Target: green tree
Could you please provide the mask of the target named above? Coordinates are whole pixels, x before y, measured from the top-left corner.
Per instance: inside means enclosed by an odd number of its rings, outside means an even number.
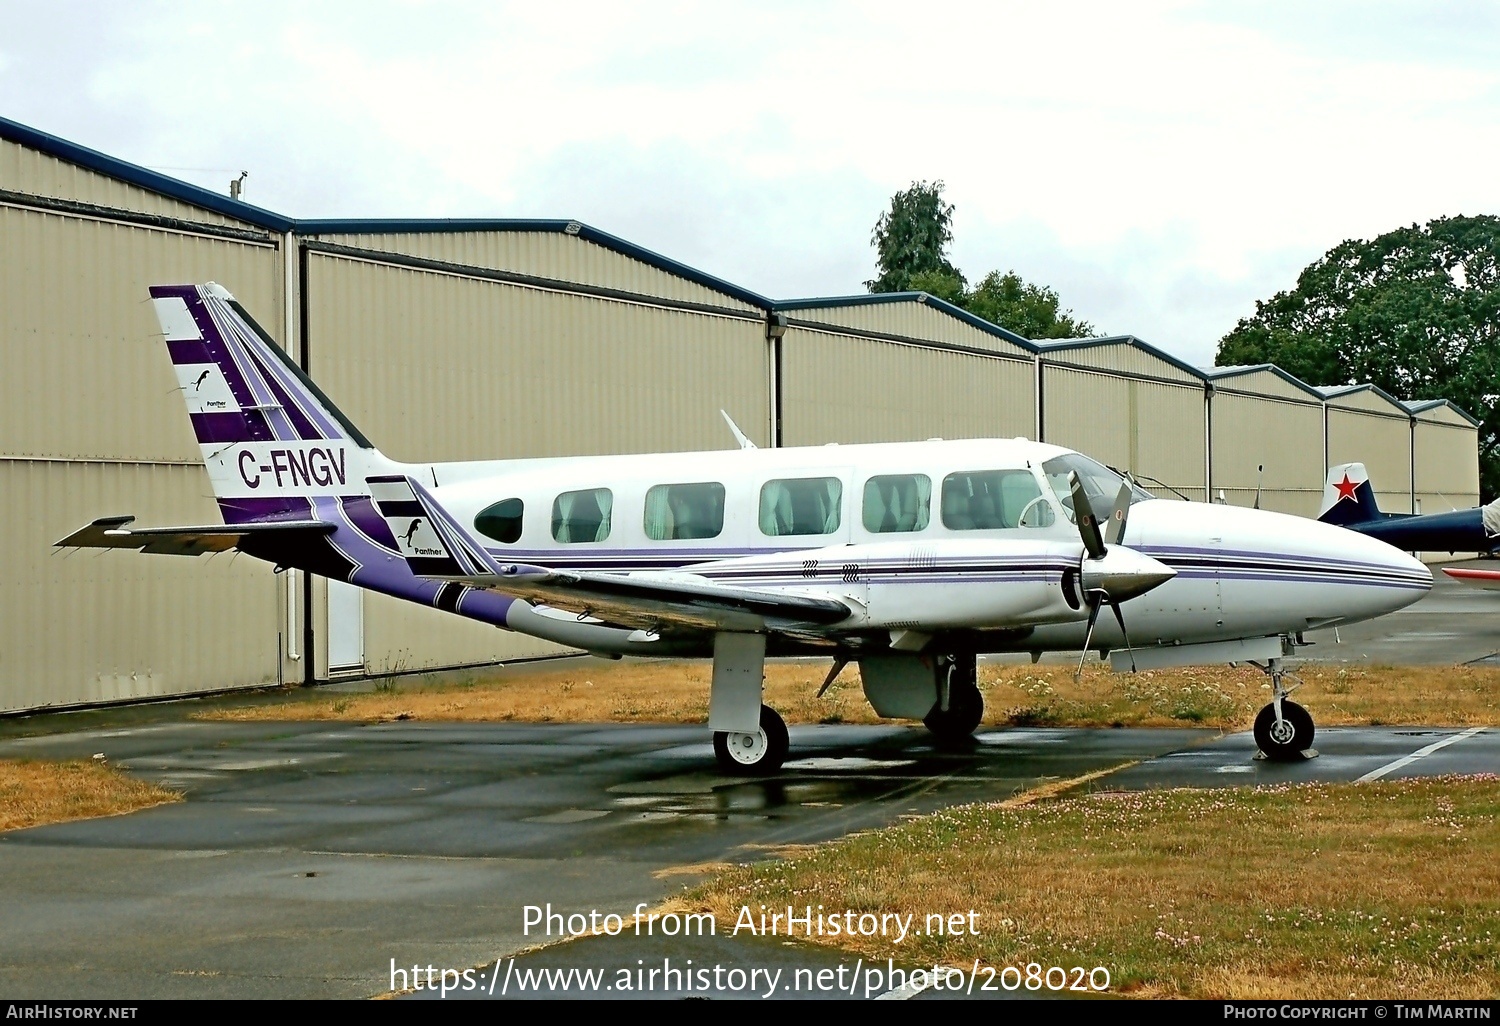
[[[973,289],[968,291],[960,304],[971,313],[1031,339],[1088,337],[1094,333],[1093,327],[1085,321],[1074,319],[1071,310],[1059,314],[1060,298],[1052,288],[1025,283],[1014,271],[1005,272],[991,271]]]
[[[1256,304],[1255,315],[1243,319],[1221,340],[1215,361],[1220,365],[1271,362],[1314,385],[1332,385],[1371,382],[1402,400],[1448,398],[1482,421],[1479,433],[1481,492],[1487,498],[1500,493],[1500,453],[1497,449],[1497,395],[1500,391],[1500,217],[1458,216],[1391,231],[1372,240],[1345,240],[1302,271],[1295,287]]]
[[[963,277],[947,258],[946,251],[953,238],[951,229],[953,206],[944,202],[942,196],[943,183],[919,181],[892,196],[890,209],[881,215],[873,231],[871,240],[877,252],[878,277],[864,283],[871,293],[911,291],[914,276],[934,274],[957,279],[962,287]]]

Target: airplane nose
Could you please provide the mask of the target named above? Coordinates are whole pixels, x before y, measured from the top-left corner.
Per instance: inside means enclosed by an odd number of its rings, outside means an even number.
[[[1084,592],[1103,591],[1113,600],[1119,602],[1144,594],[1176,576],[1176,570],[1148,555],[1121,545],[1112,545],[1100,559],[1084,558],[1081,575]]]

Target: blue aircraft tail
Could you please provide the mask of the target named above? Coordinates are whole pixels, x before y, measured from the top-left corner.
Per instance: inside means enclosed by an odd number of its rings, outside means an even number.
[[[1347,526],[1385,520],[1386,516],[1379,509],[1365,466],[1361,463],[1348,463],[1331,467],[1327,475],[1318,521],[1340,526]]]

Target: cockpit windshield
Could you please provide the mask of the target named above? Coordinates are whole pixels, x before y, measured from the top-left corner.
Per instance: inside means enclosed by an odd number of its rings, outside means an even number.
[[[1070,472],[1076,472],[1088,498],[1098,515],[1105,516],[1112,507],[1124,478],[1114,471],[1080,454],[1068,453],[1043,462],[1043,471],[1050,486],[1069,520],[1076,522],[1069,477]],[[1134,483],[1130,483],[1133,503],[1156,498]]]

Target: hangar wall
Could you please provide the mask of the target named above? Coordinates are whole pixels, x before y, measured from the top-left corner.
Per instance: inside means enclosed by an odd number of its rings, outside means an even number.
[[[1323,433],[1324,411],[1322,396],[1274,367],[1208,369],[1211,453],[1210,492],[1216,499],[1221,491],[1229,505],[1253,506],[1259,486],[1261,508],[1303,516],[1317,516],[1325,474]]]
[[[306,259],[308,369],[332,400],[390,457],[417,462],[721,448],[729,436],[718,411],[727,410],[757,444],[769,444],[769,350],[762,313],[734,303],[709,307],[697,293],[686,307],[659,295],[588,292],[483,278],[488,267],[452,264],[443,271],[386,263],[376,251],[330,253],[313,250]],[[427,667],[484,663],[561,653],[560,647],[384,596],[355,592],[347,601],[363,603],[363,661],[355,672],[385,673]],[[503,253],[512,267],[525,265],[525,247],[449,245],[445,258],[478,261]],[[548,238],[532,236],[546,270],[560,271]],[[329,632],[341,631],[336,605],[314,599]],[[328,645],[317,648],[319,677],[328,673]],[[663,285],[645,275],[637,284]]]
[[[1129,336],[1038,345],[931,297],[915,294],[774,302],[574,221],[294,221],[0,119],[0,500],[15,527],[0,557],[0,712],[166,696],[330,675],[330,661],[371,674],[538,656],[558,649],[453,617],[227,556],[194,559],[54,551],[51,543],[95,516],[127,512],[155,525],[218,521],[199,454],[145,293],[149,284],[214,280],[224,283],[371,437],[395,458],[432,460],[728,447],[721,407],[760,445],[937,437],[1042,436],[1200,499],[1223,487],[1230,502],[1251,503],[1254,465],[1266,463],[1265,507],[1315,513],[1324,457],[1366,461],[1390,510],[1478,501],[1476,423],[1444,402],[1403,410],[1358,389],[1324,398],[1279,372],[1220,382]],[[310,618],[313,659],[303,646]]]
[[[1445,400],[1434,400],[1429,402],[1404,404],[1413,411],[1412,462],[1415,498],[1420,513],[1436,513],[1454,509],[1466,509],[1479,504],[1478,450],[1477,421]]]
[[[213,523],[219,516],[145,289],[164,280],[233,280],[248,310],[272,324],[279,323],[284,302],[280,238],[272,232],[130,186],[8,141],[0,142],[0,473],[0,496],[9,526],[0,557],[0,710],[85,704],[275,682],[286,669],[280,650],[287,633],[287,590],[268,568],[249,559],[161,560],[154,567],[118,552],[59,552],[51,544],[89,520],[110,513],[133,513],[144,523]]]
[[[1356,461],[1364,463],[1375,491],[1377,502],[1384,512],[1413,513],[1412,468],[1413,428],[1410,413],[1402,404],[1369,384],[1347,388],[1326,390],[1327,466]]]
[[[1177,492],[1193,500],[1207,499],[1205,397],[1203,380],[1196,371],[1167,358],[1132,337],[1040,343],[1041,440],[1074,448],[1141,479],[1146,487],[1167,497]]]

